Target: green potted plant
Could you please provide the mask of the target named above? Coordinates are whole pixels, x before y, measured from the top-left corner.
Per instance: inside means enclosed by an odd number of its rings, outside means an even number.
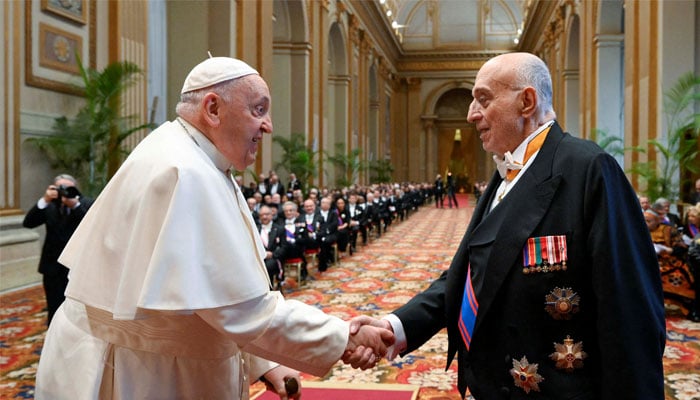
[[[336,187],[349,187],[354,183],[359,175],[359,173],[367,169],[367,164],[360,158],[361,154],[361,150],[358,148],[352,150],[348,153],[346,152],[344,143],[336,143],[336,150],[334,155],[326,154],[326,160],[335,167],[335,177],[329,177],[329,181],[334,179]]]
[[[278,144],[283,150],[281,160],[275,165],[275,169],[281,168],[285,169],[288,173],[294,173],[304,186],[303,192],[306,193],[312,178],[317,175],[317,160],[318,153],[307,146],[305,135],[301,133],[294,133],[288,138],[281,136],[273,136],[273,142]]]
[[[373,183],[387,183],[392,182],[392,175],[391,175],[394,170],[390,160],[386,159],[379,160],[375,160],[371,161],[369,165],[370,175],[370,181]]]
[[[661,140],[653,139],[648,141],[648,147],[656,153],[657,157],[654,161],[634,163],[630,171],[636,174],[646,181],[647,186],[646,193],[649,198],[654,199],[665,197],[672,201],[679,200],[680,188],[686,184],[688,173],[696,174],[700,171],[700,167],[697,162],[698,150],[698,136],[700,132],[700,115],[697,111],[697,106],[700,102],[700,77],[690,72],[679,78],[675,85],[664,93],[664,115],[666,120],[667,130],[665,138]],[[634,148],[635,151],[648,152],[646,148]]]
[[[137,115],[123,116],[120,97],[124,90],[136,82],[142,72],[137,65],[126,61],[109,63],[102,71],[84,67],[78,57],[80,76],[84,84],[85,104],[78,112],[75,117],[70,119],[64,116],[55,119],[52,135],[27,139],[44,153],[53,168],[69,172],[82,182],[82,189],[87,195],[96,196],[119,167],[122,158],[127,152],[121,145],[124,140],[141,129],[152,128],[152,123],[134,125]]]

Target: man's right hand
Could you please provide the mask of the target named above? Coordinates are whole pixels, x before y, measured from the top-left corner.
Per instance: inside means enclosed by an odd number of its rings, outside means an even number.
[[[43,197],[45,202],[49,203],[55,199],[57,199],[59,195],[58,192],[57,187],[54,185],[49,185],[47,188],[45,193]]]
[[[359,368],[363,370],[374,367],[379,361],[383,357],[387,354],[387,347],[393,345],[395,340],[389,321],[378,320],[368,316],[359,316],[350,321],[350,336],[347,348],[342,358],[343,362],[350,365],[354,368]]]

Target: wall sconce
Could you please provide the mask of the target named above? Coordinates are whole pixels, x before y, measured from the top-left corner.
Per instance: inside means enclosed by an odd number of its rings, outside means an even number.
[[[455,142],[461,142],[461,131],[459,128],[455,130],[455,134],[454,139]]]

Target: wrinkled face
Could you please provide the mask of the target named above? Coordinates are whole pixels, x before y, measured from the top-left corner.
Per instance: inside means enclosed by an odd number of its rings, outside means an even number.
[[[304,210],[306,214],[313,214],[315,210],[315,204],[313,200],[306,200],[303,205]]]
[[[474,99],[469,107],[467,121],[475,124],[484,150],[501,156],[507,151],[513,151],[522,141],[526,135],[524,131],[523,119],[520,112],[521,103],[519,99],[523,88],[514,87],[515,73],[497,60],[492,60],[483,66],[477,75],[472,93]]]
[[[235,92],[230,95],[231,101],[227,103],[222,98],[219,113],[221,124],[219,132],[212,140],[221,153],[228,159],[237,170],[242,171],[247,167],[255,162],[258,147],[264,133],[272,133],[272,124],[270,112],[270,95],[268,87],[264,80],[258,75],[249,75],[241,78],[235,88]]]
[[[271,222],[272,218],[272,210],[268,207],[264,206],[260,208],[259,215],[260,222],[262,225],[266,225]]]
[[[658,225],[659,227],[659,223],[657,220],[655,215],[647,214],[649,213],[644,213],[644,222],[646,222],[648,227],[650,231],[653,231]]]
[[[650,213],[644,213],[644,215],[645,221],[650,231],[654,231],[658,226],[659,225],[659,221],[658,217]]]
[[[296,211],[293,206],[288,206],[283,208],[284,214],[286,219],[292,219],[296,218]]]
[[[320,205],[322,210],[324,211],[328,211],[330,208],[331,204],[331,200],[325,197],[321,199],[321,201]]]
[[[651,206],[650,201],[648,197],[640,197],[640,205],[643,210],[648,210]]]

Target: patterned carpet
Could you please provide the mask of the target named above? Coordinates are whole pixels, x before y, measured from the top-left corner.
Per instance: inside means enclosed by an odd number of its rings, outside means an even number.
[[[447,268],[471,216],[471,207],[438,209],[428,205],[411,216],[407,221],[395,224],[380,238],[374,240],[350,257],[346,256],[321,275],[311,268],[312,279],[304,286],[297,288],[291,282],[285,295],[317,306],[327,312],[345,319],[361,314],[380,316],[403,304]],[[0,295],[0,399],[33,399],[34,377],[44,335],[46,313],[44,309],[43,292],[39,285]],[[444,400],[459,399],[456,387],[456,362],[445,372],[446,336],[444,332],[437,335],[417,351],[404,358],[392,362],[382,361],[376,368],[365,371],[355,371],[339,362],[326,376],[320,378],[303,374],[303,380],[355,383],[390,383],[421,385],[418,400]],[[664,361],[666,381],[666,400],[683,400],[700,399],[700,324],[690,322],[681,317],[677,306],[669,302],[667,317],[668,338]],[[259,383],[250,389],[254,394],[264,389]]]

